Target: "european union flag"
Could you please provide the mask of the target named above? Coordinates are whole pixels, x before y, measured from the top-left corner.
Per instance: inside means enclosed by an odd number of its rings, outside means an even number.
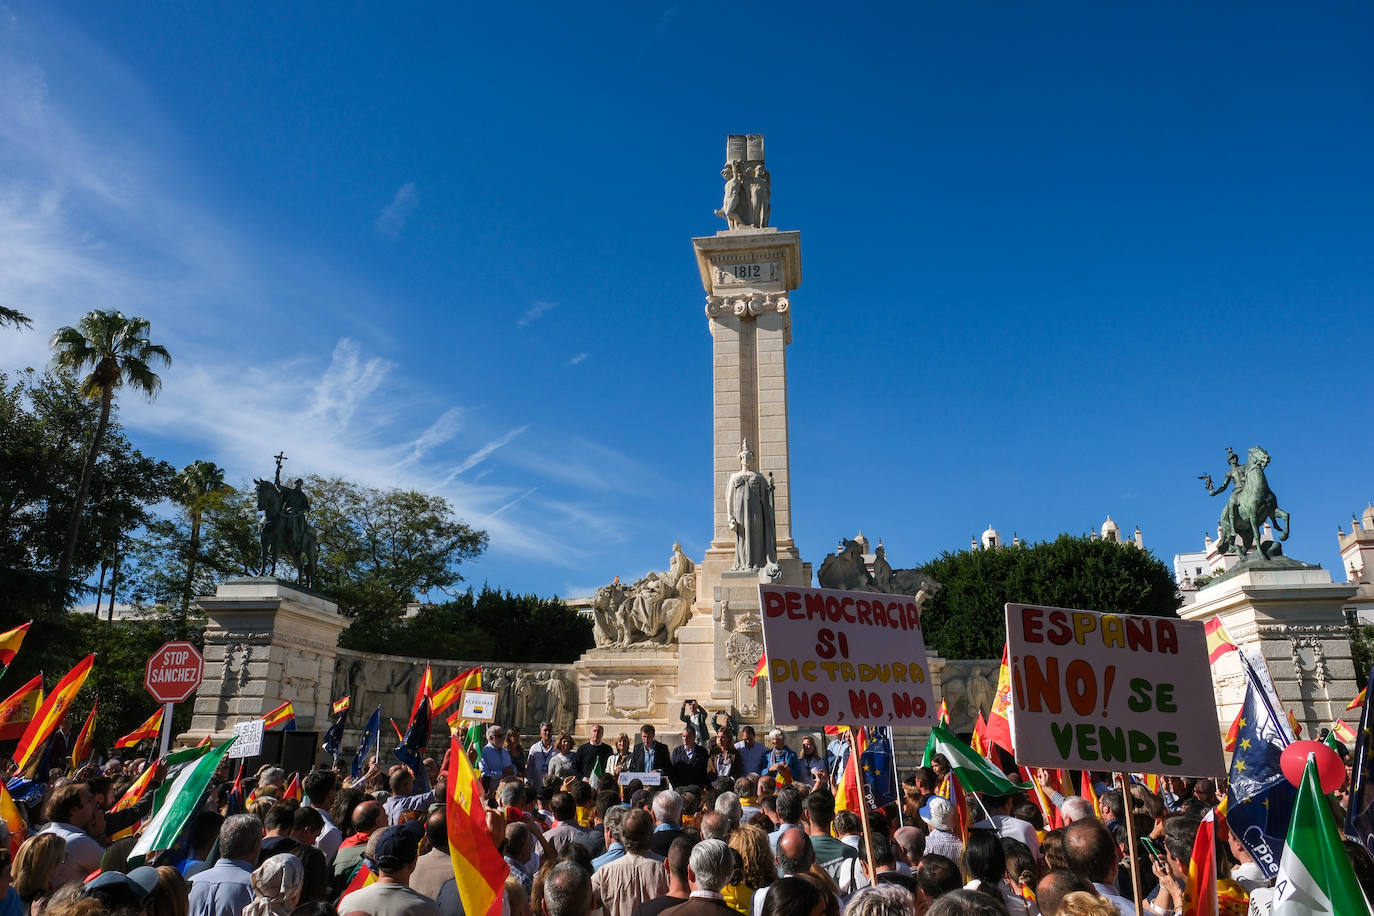
[[[325,734],[322,745],[323,749],[336,759],[340,754],[345,720],[348,714],[346,710],[338,715]]]
[[[1289,741],[1261,685],[1251,678],[1248,683],[1231,765],[1226,818],[1231,828],[1269,878],[1276,876],[1296,797],[1296,788],[1289,783],[1281,769],[1281,754]]]
[[[897,796],[895,774],[893,767],[894,757],[888,728],[875,728],[867,747],[860,758],[860,765],[863,775],[864,790],[871,808],[880,808],[895,801]]]
[[[380,733],[381,719],[381,708],[380,703],[365,725],[356,756],[353,761],[351,769],[352,774],[355,779],[361,776],[367,759],[376,748]]]
[[[1368,698],[1370,694],[1366,691],[1357,734],[1352,765],[1352,791],[1348,803],[1346,834],[1362,843],[1367,849],[1374,850],[1374,723],[1371,719],[1371,705]],[[1370,669],[1370,683],[1374,685],[1374,669]]]

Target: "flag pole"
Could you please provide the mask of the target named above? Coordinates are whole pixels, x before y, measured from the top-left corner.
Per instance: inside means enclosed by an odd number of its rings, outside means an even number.
[[[904,815],[904,808],[905,798],[898,772],[895,743],[895,739],[892,727],[888,725],[887,732],[888,745],[891,752],[891,762],[892,780],[894,784],[894,791],[897,801],[897,812],[899,823],[899,828],[905,826]]]
[[[869,880],[870,885],[877,885],[877,876],[874,862],[870,828],[867,809],[867,800],[864,790],[862,774],[857,747],[855,732],[855,727],[850,728],[848,735],[848,740],[850,747],[850,753],[855,765],[855,780],[860,812]]]
[[[1123,805],[1128,847],[1128,856],[1131,867],[1131,879],[1134,909],[1137,913],[1141,912],[1141,892],[1139,858],[1137,854],[1133,806],[1134,798],[1130,785],[1129,779],[1126,773],[1122,772],[1116,775],[1121,784],[1123,796]]]

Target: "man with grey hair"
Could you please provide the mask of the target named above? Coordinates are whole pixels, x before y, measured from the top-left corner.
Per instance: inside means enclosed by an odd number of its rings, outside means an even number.
[[[1065,825],[1080,820],[1094,819],[1096,815],[1091,802],[1080,796],[1071,796],[1064,799],[1059,806]]]
[[[592,882],[586,872],[574,862],[561,862],[550,871],[545,879],[540,907],[543,916],[584,916],[591,912],[593,903]]]
[[[539,727],[540,739],[530,747],[526,757],[526,777],[531,785],[537,789],[543,786],[549,762],[555,752],[555,743],[551,723],[546,721],[541,723]]]
[[[487,788],[494,785],[504,776],[515,774],[514,762],[509,751],[505,747],[505,730],[499,726],[494,726],[488,730],[488,743],[481,748],[479,763],[479,771]]]
[[[738,795],[730,790],[719,794],[716,798],[714,805],[714,810],[726,816],[729,821],[732,830],[740,824],[743,817],[743,809]]]
[[[670,789],[657,793],[653,798],[652,804],[655,826],[651,844],[652,851],[659,856],[666,856],[672,841],[682,834],[681,817],[683,802],[682,795]]]
[[[733,866],[733,859],[728,844],[721,840],[713,839],[702,841],[692,848],[688,868],[688,879],[691,889],[690,900],[673,909],[673,916],[728,916],[733,912],[724,901],[721,891],[729,882]]]
[[[915,899],[912,893],[903,887],[895,884],[879,884],[874,886],[866,887],[855,893],[844,910],[844,916],[915,916]]]
[[[603,821],[603,829],[606,847],[606,853],[593,859],[592,864],[594,872],[607,865],[625,856],[625,849],[622,843],[622,827],[624,819],[630,808],[620,805],[607,809]]]
[[[253,899],[251,876],[258,859],[263,838],[262,822],[255,815],[244,814],[228,817],[221,826],[219,838],[219,858],[214,865],[192,876],[190,880],[189,903],[189,916],[239,916]]]
[[[733,830],[729,817],[718,810],[709,810],[701,816],[699,827],[703,839],[720,839],[727,842]]]

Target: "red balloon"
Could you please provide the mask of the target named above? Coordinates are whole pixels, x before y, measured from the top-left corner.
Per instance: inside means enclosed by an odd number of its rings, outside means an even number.
[[[1281,759],[1282,772],[1293,786],[1300,786],[1309,754],[1314,755],[1322,790],[1327,794],[1337,791],[1345,780],[1345,766],[1337,752],[1322,742],[1313,740],[1300,740],[1292,743],[1282,752]]]

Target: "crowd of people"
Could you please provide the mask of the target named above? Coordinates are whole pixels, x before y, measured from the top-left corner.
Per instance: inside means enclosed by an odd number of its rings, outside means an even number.
[[[507,916],[685,916],[944,916],[955,914],[1134,916],[1133,882],[1140,883],[1141,914],[1181,914],[1189,861],[1202,816],[1219,801],[1214,781],[1167,779],[1160,793],[1102,785],[1096,800],[1052,793],[1053,825],[1026,795],[966,797],[962,811],[949,796],[949,763],[942,755],[905,773],[896,802],[862,813],[837,804],[835,788],[847,765],[848,743],[803,734],[795,750],[779,729],[758,740],[754,728],[712,718],[693,703],[682,711],[683,728],[670,750],[650,725],[610,741],[596,724],[582,743],[545,725],[528,745],[508,729],[489,727],[483,745],[467,749],[485,792],[487,832],[508,868],[500,911]],[[465,912],[450,853],[444,789],[449,760],[429,757],[416,769],[374,758],[356,778],[345,769],[316,768],[295,785],[277,765],[236,777],[226,759],[178,845],[146,862],[129,860],[138,821],[148,817],[151,798],[123,810],[112,810],[145,764],[115,761],[66,776],[55,770],[40,804],[22,812],[27,838],[12,845],[7,828],[0,844],[0,916],[340,916],[459,916]],[[1222,913],[1267,912],[1268,881],[1235,838],[1221,849]],[[1350,853],[1366,892],[1374,898],[1374,863],[1358,845]],[[1132,851],[1124,828],[1127,816],[1143,841]]]

